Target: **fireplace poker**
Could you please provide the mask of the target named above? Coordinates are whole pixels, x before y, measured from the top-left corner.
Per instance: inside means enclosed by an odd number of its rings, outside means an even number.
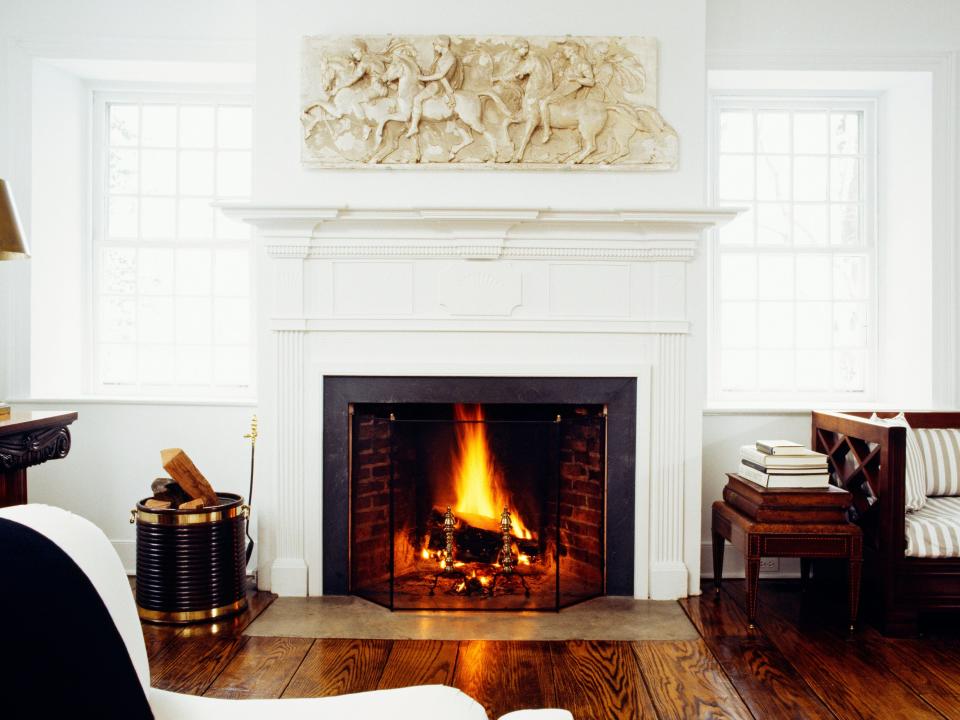
[[[258,423],[257,416],[254,414],[251,419],[250,432],[243,437],[251,440],[251,444],[249,488],[247,499],[247,505],[252,507],[252,496],[254,480],[255,458],[255,447],[258,434]],[[248,542],[246,550],[246,564],[249,564],[255,545],[254,541],[250,534],[250,519],[248,515],[245,532]]]

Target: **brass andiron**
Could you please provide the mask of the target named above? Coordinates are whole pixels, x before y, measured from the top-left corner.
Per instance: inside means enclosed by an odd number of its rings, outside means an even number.
[[[514,559],[512,553],[512,541],[511,537],[512,521],[508,507],[504,507],[500,520],[500,526],[502,534],[502,548],[500,552],[500,562],[503,568],[503,572],[508,575],[512,574],[514,566]]]
[[[444,572],[449,573],[453,572],[454,560],[454,531],[456,520],[453,514],[450,506],[447,506],[444,516],[444,520],[443,531],[445,539],[445,543]]]

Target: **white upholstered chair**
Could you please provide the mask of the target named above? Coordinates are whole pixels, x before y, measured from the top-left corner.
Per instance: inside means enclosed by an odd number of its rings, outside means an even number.
[[[22,505],[0,509],[0,517],[25,525],[44,535],[68,555],[87,576],[100,595],[123,640],[156,720],[186,720],[227,717],[235,720],[272,718],[285,719],[312,718],[326,720],[357,720],[361,718],[421,719],[425,716],[424,709],[429,707],[431,716],[454,718],[458,720],[486,720],[487,716],[482,706],[467,695],[452,687],[435,685],[367,692],[326,698],[247,700],[223,700],[169,692],[150,687],[150,672],[144,639],[129,583],[119,558],[103,532],[84,518],[59,508],[43,505]],[[572,720],[570,713],[563,710],[523,710],[503,715],[501,720]]]

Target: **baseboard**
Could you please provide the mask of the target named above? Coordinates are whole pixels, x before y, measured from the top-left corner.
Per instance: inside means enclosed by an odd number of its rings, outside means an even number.
[[[136,572],[136,542],[132,540],[110,540],[121,561],[127,575],[133,576]]]
[[[788,558],[770,558],[769,560],[776,564],[776,569],[761,567],[761,578],[800,578],[800,563],[798,559]],[[723,578],[745,578],[745,568],[743,555],[735,548],[727,542],[724,554],[723,571]],[[708,541],[701,543],[701,578],[713,578],[713,568],[712,543]]]

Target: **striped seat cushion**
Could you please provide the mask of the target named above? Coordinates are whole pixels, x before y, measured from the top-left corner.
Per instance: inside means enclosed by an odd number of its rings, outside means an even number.
[[[893,418],[881,418],[874,412],[871,421],[895,427],[902,427],[906,428],[905,459],[905,510],[909,513],[922,509],[926,503],[927,499],[925,472],[920,448],[914,432],[902,412]]]
[[[932,558],[960,557],[960,497],[939,497],[928,499],[923,509],[905,515],[906,549],[905,555],[909,557]]]
[[[916,428],[914,432],[918,442],[923,460],[926,482],[926,496],[960,496],[960,430],[951,428]]]

